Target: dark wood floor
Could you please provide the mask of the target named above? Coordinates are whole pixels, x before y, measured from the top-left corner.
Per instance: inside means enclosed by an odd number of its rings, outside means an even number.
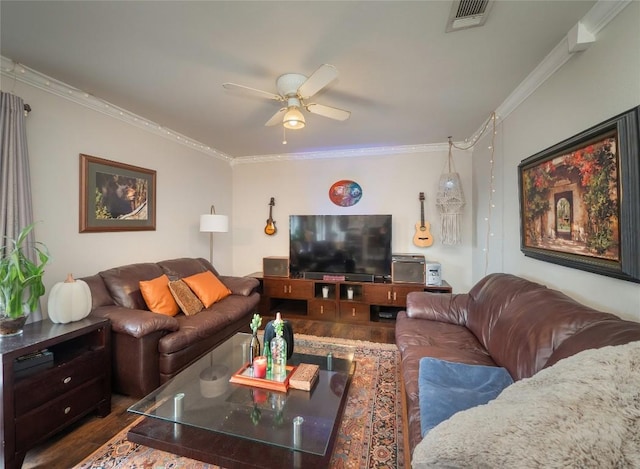
[[[139,400],[124,396],[114,394],[112,398],[112,411],[106,418],[99,418],[93,415],[89,416],[30,451],[25,459],[23,469],[45,468],[50,469],[68,469],[77,464],[90,454],[101,446],[119,431],[135,420],[137,416],[127,412],[127,408]],[[340,324],[327,322],[288,318],[291,322],[295,332],[303,334],[387,343],[395,343],[393,323],[371,323],[367,325]]]

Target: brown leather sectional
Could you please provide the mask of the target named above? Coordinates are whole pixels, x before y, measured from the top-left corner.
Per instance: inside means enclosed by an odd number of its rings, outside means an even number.
[[[432,357],[460,363],[499,366],[506,368],[514,380],[530,377],[542,369],[583,350],[627,343],[640,340],[640,323],[623,320],[614,315],[597,311],[577,302],[560,292],[510,274],[491,274],[482,279],[467,294],[450,294],[419,292],[410,293],[407,298],[407,310],[399,313],[396,322],[396,343],[401,353],[403,378],[407,408],[408,441],[411,454],[421,438],[418,379],[420,357]]]
[[[114,391],[136,397],[143,397],[182,370],[195,360],[238,331],[248,331],[251,318],[256,309],[260,296],[257,290],[259,283],[255,278],[226,276],[219,275],[209,261],[201,258],[181,258],[154,263],[139,263],[113,268],[82,279],[88,283],[92,293],[92,315],[110,319],[112,331],[112,374]],[[171,279],[184,278],[207,270],[212,272],[233,292],[229,296],[192,316],[186,316],[181,312],[174,316],[167,316],[149,311],[140,291],[139,282],[153,279],[165,274]]]

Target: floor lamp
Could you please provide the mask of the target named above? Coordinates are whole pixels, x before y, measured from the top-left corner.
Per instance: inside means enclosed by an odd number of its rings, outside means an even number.
[[[212,204],[210,214],[205,214],[200,216],[200,232],[208,232],[210,235],[210,261],[213,266],[213,232],[228,232],[228,216],[215,214],[215,208]]]

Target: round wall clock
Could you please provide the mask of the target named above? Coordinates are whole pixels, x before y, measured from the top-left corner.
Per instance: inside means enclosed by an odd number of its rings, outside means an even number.
[[[347,207],[352,206],[359,202],[362,196],[362,189],[359,184],[351,180],[341,180],[334,183],[329,190],[329,197],[333,203],[339,206]]]

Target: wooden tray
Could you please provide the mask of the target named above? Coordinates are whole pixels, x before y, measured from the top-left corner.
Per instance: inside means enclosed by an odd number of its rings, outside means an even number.
[[[286,367],[286,378],[282,381],[278,381],[266,378],[254,378],[252,375],[252,370],[249,366],[249,363],[246,363],[235,373],[230,377],[230,382],[249,386],[258,387],[281,392],[287,392],[289,385],[289,380],[296,367],[288,365]]]

